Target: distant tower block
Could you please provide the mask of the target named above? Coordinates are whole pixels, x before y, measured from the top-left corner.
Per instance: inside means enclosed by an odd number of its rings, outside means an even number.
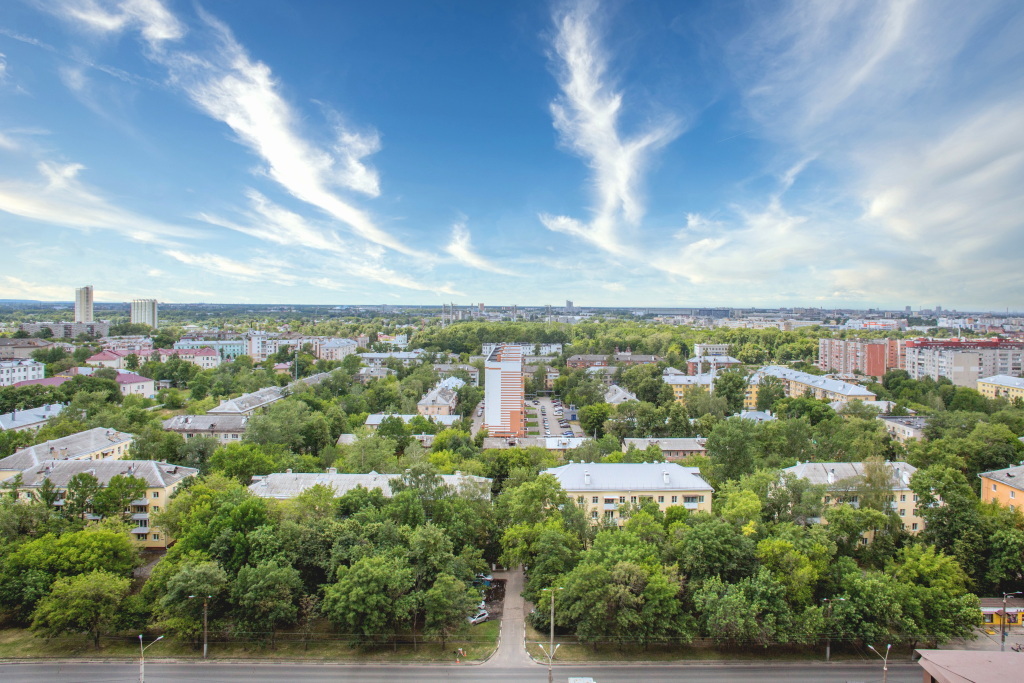
[[[154,329],[158,327],[158,304],[156,299],[136,299],[131,302],[130,307],[131,322],[147,325]]]
[[[93,312],[94,304],[94,295],[93,286],[90,285],[75,289],[75,298],[74,323],[90,323],[94,322]]]

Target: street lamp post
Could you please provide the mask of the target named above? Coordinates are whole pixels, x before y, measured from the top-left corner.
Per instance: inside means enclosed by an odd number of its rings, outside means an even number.
[[[162,635],[158,637],[148,645],[143,646],[143,635],[139,633],[140,651],[140,664],[139,683],[144,683],[144,666],[145,662],[144,655],[145,650],[165,637]]]
[[[1005,651],[1005,650],[1007,611],[1007,598],[1011,596],[1020,596],[1020,592],[1003,593],[1001,626],[1001,642],[1000,651]]]
[[[548,657],[548,683],[553,683],[553,657],[556,648],[554,644],[554,598],[556,590],[563,590],[562,586],[557,588],[546,588],[541,591],[550,591],[551,604],[550,609],[550,636],[549,647],[546,653]]]
[[[203,600],[203,658],[206,659],[208,652],[208,600],[213,597],[209,595],[202,596],[190,595],[187,598],[192,599],[201,597]]]
[[[887,644],[886,650],[884,656],[876,650],[870,643],[867,647],[871,650],[881,658],[883,659],[883,683],[887,683],[887,658],[891,649],[891,644]]]
[[[830,662],[831,621],[833,604],[834,600],[845,601],[845,598],[825,598],[821,601],[827,603],[826,626],[826,662]]]

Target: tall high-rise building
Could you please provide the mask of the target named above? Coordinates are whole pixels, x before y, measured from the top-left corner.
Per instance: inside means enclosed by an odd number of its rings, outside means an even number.
[[[93,285],[76,288],[75,296],[74,323],[90,323],[94,322],[93,313],[94,298]]]
[[[526,437],[524,379],[522,346],[510,344],[499,344],[488,355],[485,362],[485,402],[484,425],[490,436],[503,437]]]
[[[130,319],[132,323],[138,323],[145,324],[155,329],[158,327],[158,307],[157,300],[153,299],[134,299],[130,305]]]

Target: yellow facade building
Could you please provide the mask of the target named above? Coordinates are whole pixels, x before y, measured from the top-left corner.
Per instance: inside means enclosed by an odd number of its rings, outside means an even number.
[[[134,435],[103,428],[95,428],[67,436],[24,448],[0,460],[0,480],[6,479],[24,470],[48,460],[96,461],[112,458],[120,458],[127,455],[134,438]]]
[[[1024,502],[1024,466],[1017,466],[998,470],[985,472],[978,475],[981,480],[981,500],[985,503],[996,503],[1011,510],[1019,510]]]
[[[1008,376],[1009,375],[997,375],[977,380],[977,391],[987,398],[993,399],[999,397],[1004,397],[1011,401],[1015,399],[1020,399],[1024,400],[1024,378]]]
[[[129,534],[146,548],[157,549],[166,548],[171,541],[163,530],[151,524],[153,514],[162,512],[174,491],[182,481],[199,473],[197,469],[149,460],[105,460],[93,461],[67,460],[48,460],[21,472],[22,480],[18,488],[20,500],[26,502],[38,499],[38,492],[44,481],[49,480],[55,488],[58,496],[54,506],[63,507],[68,484],[76,474],[91,473],[103,487],[107,486],[112,478],[119,475],[136,477],[145,481],[147,486],[145,496],[132,501],[126,511],[133,526]]]
[[[681,506],[693,512],[711,512],[713,489],[700,475],[698,468],[681,466],[674,463],[572,463],[543,471],[557,479],[562,487],[585,511],[587,518],[594,524],[621,524],[625,523],[622,506],[639,504],[646,501],[654,501],[663,511],[672,506]]]

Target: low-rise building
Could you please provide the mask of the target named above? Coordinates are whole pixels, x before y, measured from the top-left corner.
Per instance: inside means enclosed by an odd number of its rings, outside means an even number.
[[[741,365],[741,361],[733,357],[725,355],[715,355],[701,356],[697,355],[687,360],[687,372],[692,375],[714,370],[727,369]]]
[[[227,400],[223,400],[217,407],[207,411],[207,415],[226,415],[249,416],[283,398],[285,394],[281,387],[274,386],[262,389]]]
[[[898,417],[892,416],[880,416],[876,419],[882,420],[886,430],[893,439],[901,443],[905,443],[916,440],[919,441],[924,439],[924,430],[928,423],[928,417],[902,416]]]
[[[37,498],[39,489],[45,481],[49,480],[57,490],[58,498],[54,505],[62,506],[69,481],[77,474],[88,473],[94,475],[102,487],[106,487],[114,476],[132,476],[146,481],[146,492],[144,497],[130,502],[130,514],[133,527],[129,533],[147,548],[155,549],[166,548],[172,541],[162,529],[151,524],[151,514],[160,512],[181,482],[197,474],[197,469],[148,460],[112,460],[99,461],[45,460],[21,471],[22,481],[18,489],[20,498],[30,500]]]
[[[127,455],[134,438],[132,434],[125,433],[99,427],[24,448],[0,460],[0,479],[5,479],[28,468],[49,460],[95,461],[120,458]]]
[[[333,338],[325,341],[320,344],[318,358],[325,360],[332,360],[337,361],[355,353],[358,347],[356,341],[346,338]]]
[[[246,430],[249,416],[233,414],[214,415],[181,415],[173,417],[163,422],[163,429],[181,434],[186,440],[197,437],[206,437],[215,439],[222,443],[237,442],[241,440]]]
[[[1024,504],[1024,466],[1016,466],[993,471],[983,472],[978,475],[981,480],[981,502],[986,503],[996,503],[1003,507],[1013,510],[1021,509],[1022,504]]]
[[[693,375],[672,374],[668,375],[663,374],[663,382],[671,388],[676,402],[681,404],[685,403],[685,395],[687,391],[694,387],[698,387],[710,392],[712,389],[714,381],[714,376],[710,372],[705,374]]]
[[[636,401],[638,400],[635,394],[617,385],[613,384],[609,386],[604,395],[604,402],[613,405],[619,405],[628,401]]]
[[[548,469],[542,473],[553,475],[562,487],[586,512],[587,517],[595,524],[624,524],[621,506],[639,504],[647,500],[654,501],[662,511],[673,505],[696,511],[711,512],[713,488],[700,476],[698,468],[683,467],[674,463],[571,463],[562,466]]]
[[[417,407],[419,414],[426,416],[445,416],[454,415],[458,400],[457,390],[443,384],[439,384],[427,392],[418,402]],[[458,378],[450,378],[460,381]]]
[[[0,431],[37,431],[51,419],[60,413],[66,405],[61,403],[47,404],[36,408],[21,409],[0,415]]]
[[[390,375],[395,375],[396,371],[390,368],[379,366],[369,367],[360,368],[354,379],[361,384],[365,384],[374,379],[383,379]]]
[[[865,462],[805,462],[782,470],[816,485],[824,485],[827,491],[823,501],[826,506],[847,503],[858,508],[860,503],[858,492],[864,484],[865,470]],[[890,475],[891,493],[889,497],[889,506],[900,518],[906,531],[915,534],[924,529],[925,523],[918,507],[918,496],[910,488],[910,478],[918,469],[908,463],[900,461],[886,462]],[[870,538],[869,532],[862,540],[866,544]]]
[[[237,357],[246,353],[246,341],[243,339],[222,339],[210,340],[198,338],[191,338],[185,337],[174,344],[174,348],[179,350],[188,349],[211,348],[215,350],[222,360],[232,360]]]
[[[0,386],[12,386],[20,382],[43,379],[45,375],[45,365],[34,360],[28,360],[19,359],[15,360],[0,360]]]
[[[254,476],[249,489],[255,496],[263,498],[292,499],[314,486],[321,485],[333,490],[335,497],[340,497],[352,490],[360,487],[368,490],[379,489],[385,497],[392,497],[391,483],[402,478],[402,474],[383,474],[372,472],[365,474],[340,473],[334,468],[330,468],[324,473],[293,473],[289,470],[283,473],[275,473],[263,476]],[[490,500],[492,479],[457,472],[451,475],[437,475],[443,485],[461,494]]]
[[[611,366],[595,366],[586,369],[586,374],[590,377],[598,379],[607,386],[614,384],[615,376],[618,371],[618,368]]]
[[[377,429],[383,420],[389,417],[397,417],[403,420],[404,424],[409,424],[411,420],[417,417],[425,417],[429,420],[445,427],[450,427],[461,418],[457,415],[440,415],[422,416],[418,414],[399,414],[375,413],[367,416],[365,426],[373,430]]]
[[[52,342],[36,338],[25,338],[21,339],[13,338],[0,338],[0,360],[25,359],[30,359],[33,353],[38,350],[46,350],[56,345]]]
[[[22,323],[18,329],[33,335],[47,329],[52,332],[52,336],[57,338],[74,339],[81,335],[85,335],[93,337],[104,337],[109,335],[110,321],[93,321],[89,322],[44,322]]]
[[[133,352],[151,350],[154,344],[151,337],[140,335],[127,335],[121,336],[103,337],[100,341],[101,346],[106,350]]]
[[[115,379],[123,396],[135,395],[150,398],[154,396],[156,391],[155,386],[155,381],[136,373],[124,372],[119,372]]]
[[[1004,622],[1003,615],[1004,604],[1002,597],[980,597],[980,604],[984,626],[990,626],[1001,627]],[[1021,616],[1024,611],[1024,598],[1016,597],[1008,597],[1005,604],[1006,616],[1005,623],[1008,628],[1021,625]]]
[[[483,450],[493,449],[504,450],[512,448],[541,448],[563,456],[581,446],[591,439],[584,437],[546,436],[508,437],[486,437],[483,441]]]
[[[983,378],[977,381],[977,389],[979,393],[988,398],[992,399],[1000,397],[1005,398],[1011,401],[1018,399],[1024,400],[1024,378],[1005,375],[997,375],[989,377]]]
[[[443,379],[454,376],[458,373],[464,373],[468,376],[471,386],[479,386],[480,373],[478,367],[467,364],[452,364],[438,363],[433,365],[433,369]]]
[[[706,454],[706,438],[624,438],[622,448],[623,452],[628,451],[631,446],[639,450],[645,450],[652,444],[659,447],[664,458],[669,461],[681,459],[689,456]]]
[[[814,398],[821,400],[846,402],[854,400],[873,401],[878,397],[863,386],[839,380],[795,370],[784,366],[766,366],[753,375],[750,381],[752,390],[746,395],[744,408],[756,408],[756,387],[762,376],[773,376],[781,380],[787,397],[801,397],[809,394]]]
[[[388,359],[394,359],[400,362],[405,366],[408,366],[419,361],[424,353],[423,349],[417,349],[410,351],[372,352],[361,353],[357,354],[368,367],[382,367]]]

